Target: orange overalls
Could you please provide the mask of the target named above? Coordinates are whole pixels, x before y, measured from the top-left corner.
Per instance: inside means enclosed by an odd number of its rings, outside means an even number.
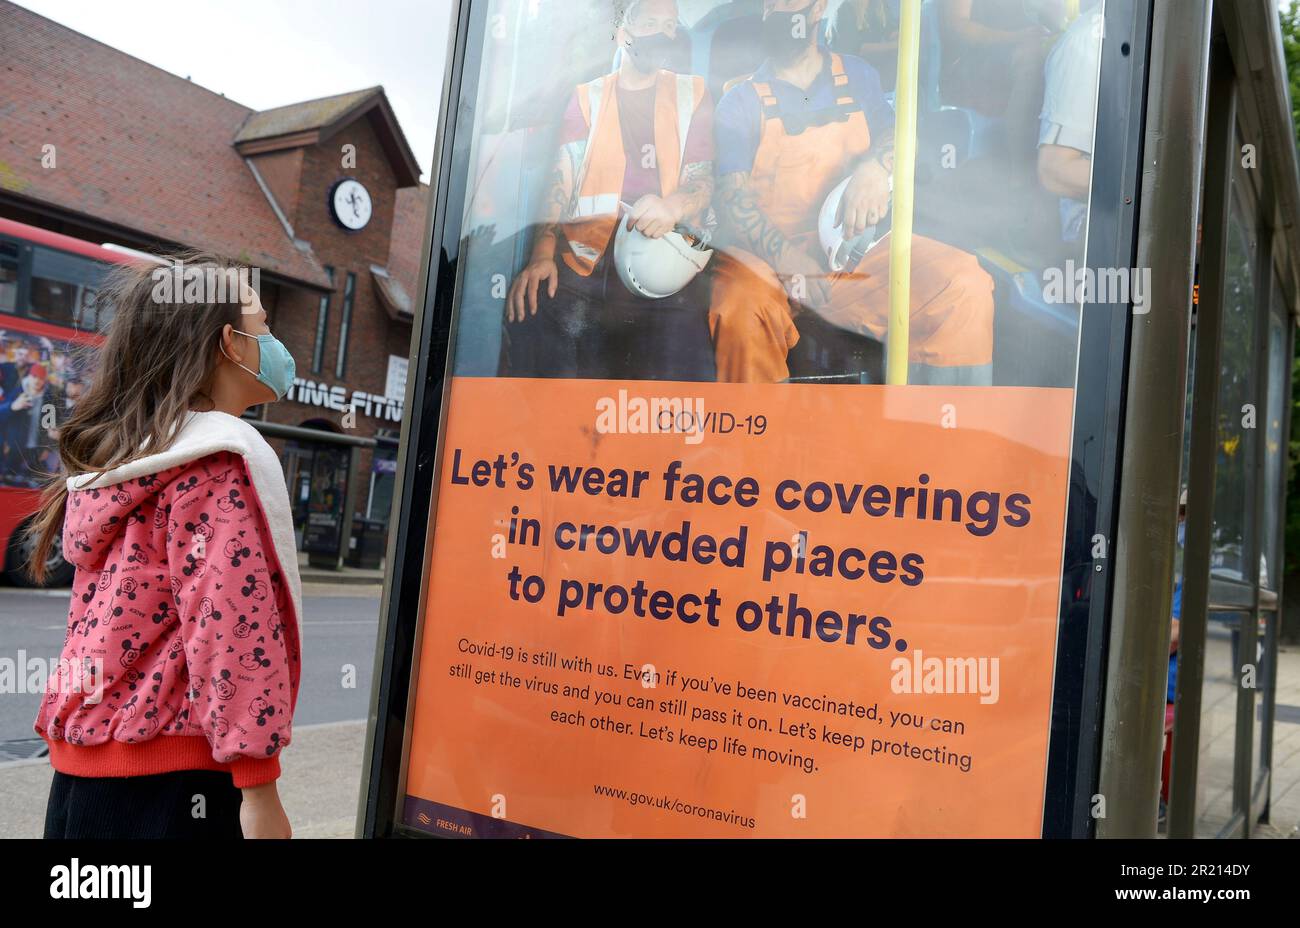
[[[870,148],[870,133],[862,107],[847,93],[848,79],[839,55],[832,55],[832,73],[837,94],[836,107],[846,118],[808,127],[798,134],[788,134],[769,85],[751,80],[759,96],[762,127],[749,185],[762,211],[792,244],[823,260],[818,242],[817,219],[824,200]],[[910,382],[988,384],[991,380],[993,329],[993,282],[972,254],[915,234],[912,241],[910,349]],[[709,321],[715,349],[719,380],[734,382],[776,382],[788,379],[787,353],[800,338],[791,315],[787,293],[773,268],[760,258],[740,249],[719,250],[712,261],[713,287]],[[827,274],[832,282],[830,303],[815,311],[834,326],[884,341],[888,327],[889,243],[887,235],[865,256],[853,273]]]

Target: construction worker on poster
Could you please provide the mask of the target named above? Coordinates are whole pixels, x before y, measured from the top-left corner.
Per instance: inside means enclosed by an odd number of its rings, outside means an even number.
[[[713,194],[712,103],[702,78],[670,70],[683,53],[676,0],[633,0],[618,17],[615,37],[622,59],[613,72],[575,88],[560,128],[559,145],[529,263],[514,281],[506,301],[506,374],[539,377],[712,380],[715,376],[707,319],[708,291],[702,271],[711,254],[680,232],[704,219]]]
[[[765,0],[762,33],[767,59],[757,71],[722,95],[715,116],[718,185],[716,204],[728,249],[719,249],[710,267],[713,283],[709,322],[715,347],[719,381],[776,382],[788,379],[787,354],[800,338],[792,316],[807,307],[835,327],[885,341],[889,312],[889,234],[871,241],[871,230],[889,215],[893,166],[893,113],[882,93],[878,73],[861,59],[824,50],[817,41],[828,0]],[[909,383],[991,384],[994,303],[992,281],[973,255],[916,234],[911,240]]]

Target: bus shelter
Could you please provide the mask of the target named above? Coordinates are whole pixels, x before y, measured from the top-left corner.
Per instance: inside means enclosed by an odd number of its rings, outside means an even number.
[[[358,834],[525,837],[1249,836],[1269,815],[1275,717],[1300,191],[1279,25],[1267,0],[1196,4],[1137,0],[883,4],[879,23],[835,2],[462,0],[454,15],[420,307],[414,328]]]

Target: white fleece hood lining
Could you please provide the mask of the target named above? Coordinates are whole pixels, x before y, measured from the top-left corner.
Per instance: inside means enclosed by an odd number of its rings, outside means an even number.
[[[249,422],[219,411],[189,413],[171,446],[162,452],[142,457],[115,468],[96,478],[93,473],[67,477],[68,492],[109,487],[186,464],[216,452],[225,451],[238,454],[243,458],[266,519],[282,574],[288,586],[295,613],[295,622],[300,643],[302,638],[302,595],[290,501],[279,458],[259,432]]]

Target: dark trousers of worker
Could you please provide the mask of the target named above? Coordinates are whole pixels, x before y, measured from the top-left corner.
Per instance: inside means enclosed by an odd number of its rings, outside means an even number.
[[[554,299],[547,295],[545,283],[539,287],[538,311],[521,322],[505,322],[502,374],[506,376],[548,378],[715,381],[716,369],[708,322],[710,282],[707,272],[696,276],[681,292],[656,301],[628,291],[613,268],[609,248],[589,277],[582,277],[558,259],[559,281]]]
[[[131,777],[84,777],[54,772],[48,800],[43,837],[50,839],[243,839],[239,816],[242,794],[227,771],[192,770]]]

